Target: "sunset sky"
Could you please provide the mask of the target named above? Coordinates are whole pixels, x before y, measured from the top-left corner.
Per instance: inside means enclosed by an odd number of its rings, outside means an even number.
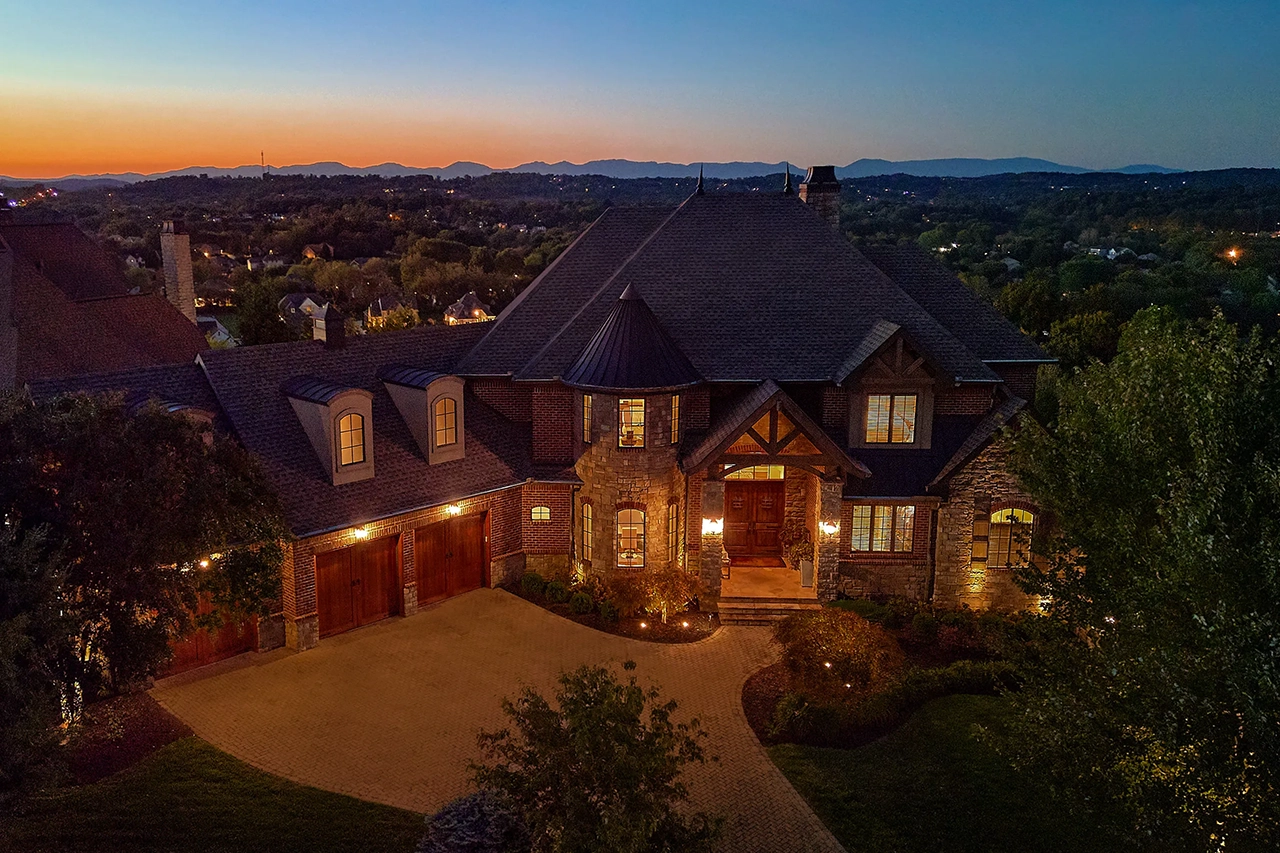
[[[1140,162],[1185,168],[1280,165],[1280,4],[1277,0],[1056,2],[739,2],[615,3],[359,2],[3,0],[5,26],[0,33],[0,175],[39,177],[257,163],[261,149],[275,166],[334,159],[358,167],[389,161],[429,167],[467,159],[501,168],[532,160],[755,160],[845,164],[861,157],[909,158],[1034,156],[1098,169]]]

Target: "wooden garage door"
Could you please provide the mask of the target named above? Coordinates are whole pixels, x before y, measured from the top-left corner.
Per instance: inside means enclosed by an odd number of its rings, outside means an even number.
[[[484,586],[486,557],[485,542],[485,516],[480,514],[452,519],[415,530],[415,563],[419,604],[425,604]]]
[[[400,596],[398,578],[399,536],[391,536],[316,555],[317,606],[320,636],[324,637],[379,620],[398,612]]]
[[[252,617],[242,622],[224,622],[221,628],[213,631],[198,629],[180,641],[171,643],[172,659],[163,674],[170,675],[231,657],[255,649],[257,644],[257,620]],[[204,616],[215,611],[208,593],[201,595],[197,615]]]

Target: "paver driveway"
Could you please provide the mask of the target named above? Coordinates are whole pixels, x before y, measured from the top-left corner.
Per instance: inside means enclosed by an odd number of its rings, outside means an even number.
[[[559,618],[506,592],[483,589],[443,602],[409,619],[394,619],[330,639],[304,654],[280,652],[240,659],[162,681],[151,691],[157,700],[212,744],[264,770],[310,785],[427,813],[468,790],[468,761],[477,757],[475,733],[502,725],[500,698],[515,695],[523,683],[547,692],[561,670],[584,664],[636,660],[641,683],[657,683],[664,695],[678,700],[682,717],[698,716],[709,733],[708,752],[720,761],[689,769],[687,776],[694,805],[725,816],[724,851],[839,851],[843,850],[768,758],[748,726],[740,702],[741,686],[750,673],[773,659],[766,628],[726,627],[703,642],[681,645],[647,643],[604,634]]]

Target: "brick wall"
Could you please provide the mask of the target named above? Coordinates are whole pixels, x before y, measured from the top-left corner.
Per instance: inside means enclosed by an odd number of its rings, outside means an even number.
[[[477,397],[508,419],[520,423],[529,423],[532,419],[532,388],[527,385],[518,385],[508,379],[476,379],[468,381],[468,386]]]
[[[572,527],[573,521],[572,488],[570,484],[534,483],[526,483],[521,491],[521,549],[526,555],[569,554],[572,546]],[[531,511],[536,505],[549,507],[551,516],[549,521],[532,521]]]
[[[958,387],[937,389],[934,400],[934,413],[940,415],[986,414],[991,408],[993,388],[989,385],[963,385]]]
[[[533,439],[533,458],[535,462],[558,463],[571,463],[574,458],[574,391],[557,383],[540,383],[532,391]]]
[[[689,431],[703,431],[709,429],[710,419],[710,390],[704,386],[699,386],[684,392],[684,405],[686,409],[686,419],[685,429]]]
[[[994,370],[1004,380],[1007,390],[1012,394],[1028,401],[1034,400],[1038,368],[1038,365],[1014,364],[993,365]]]
[[[915,507],[914,523],[912,533],[912,550],[908,552],[855,552],[851,550],[853,506],[859,504],[901,505],[908,502],[845,501],[841,508],[840,541],[840,592],[853,597],[900,596],[919,601],[928,599],[931,564],[930,549],[934,510],[937,500],[912,502]]]
[[[1007,569],[987,567],[984,561],[972,559],[975,521],[986,522],[993,507],[1018,506],[1028,508],[1033,506],[1013,475],[1008,470],[1006,448],[996,442],[983,450],[969,463],[952,476],[948,485],[948,496],[939,509],[934,599],[938,604],[951,607],[965,605],[975,609],[1017,610],[1035,606],[1038,602],[1018,589]]]
[[[822,392],[822,402],[821,423],[823,427],[842,435],[847,433],[850,404],[848,390],[840,387],[823,387]]]

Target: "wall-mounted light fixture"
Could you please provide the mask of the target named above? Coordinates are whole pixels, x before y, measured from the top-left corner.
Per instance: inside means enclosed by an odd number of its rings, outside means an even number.
[[[826,535],[836,535],[839,531],[839,523],[824,521],[819,523],[820,532]]]
[[[462,512],[462,506],[459,504],[452,504],[447,507],[447,513],[451,516],[459,516]]]
[[[707,535],[719,535],[723,534],[724,522],[723,518],[714,519],[708,518],[703,518],[702,523],[702,534]]]
[[[360,539],[364,539],[369,536],[369,532],[367,528],[361,527],[353,530],[353,534],[355,538]]]

